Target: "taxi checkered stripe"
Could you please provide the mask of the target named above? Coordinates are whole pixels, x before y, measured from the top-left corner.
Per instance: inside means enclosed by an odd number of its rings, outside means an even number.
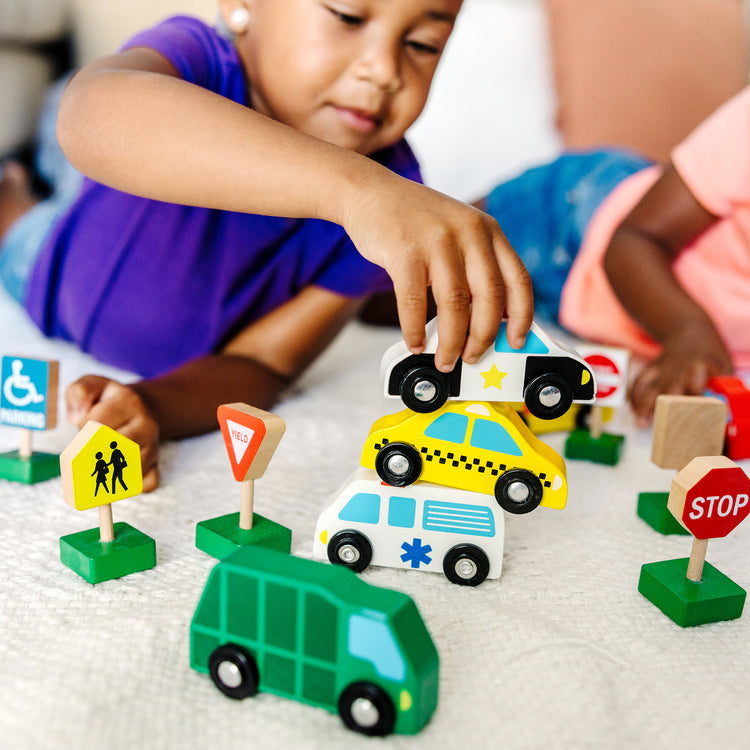
[[[492,461],[481,462],[477,457],[472,459],[464,454],[436,449],[431,451],[424,446],[418,449],[423,459],[428,462],[436,461],[441,464],[449,463],[456,468],[460,466],[469,471],[476,469],[479,474],[488,473],[495,477],[509,469],[508,465],[501,463],[496,464]],[[547,474],[542,471],[538,476],[544,488],[552,487],[552,481],[547,478]],[[389,439],[384,439],[379,443],[375,443],[374,447],[376,452],[389,443]]]

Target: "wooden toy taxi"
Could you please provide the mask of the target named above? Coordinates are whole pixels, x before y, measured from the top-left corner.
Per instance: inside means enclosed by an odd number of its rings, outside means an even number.
[[[142,492],[142,471],[139,445],[109,427],[90,420],[59,457],[64,501],[78,510],[99,508],[99,527],[61,537],[60,542],[61,561],[90,583],[94,584],[152,568],[156,563],[155,541],[123,521],[113,525],[111,503],[135,496]]]
[[[572,403],[592,403],[596,395],[595,375],[583,358],[571,348],[547,335],[537,324],[533,323],[522,349],[513,349],[507,341],[506,322],[502,324],[495,343],[476,364],[470,365],[459,359],[451,373],[439,372],[434,365],[434,357],[437,347],[437,318],[427,324],[427,342],[424,354],[412,355],[402,340],[386,351],[381,362],[381,377],[386,397],[400,398],[410,410],[425,413],[435,411],[450,399],[507,402],[523,402],[531,413],[542,419],[553,419],[567,412]]]
[[[642,566],[638,590],[656,606],[678,624],[684,627],[739,618],[742,612],[747,592],[705,560],[708,539],[726,536],[750,514],[750,479],[738,465],[724,456],[696,457],[675,476],[669,495],[668,508],[675,517],[694,537],[690,558],[651,563]]]
[[[371,565],[441,572],[454,584],[476,586],[488,578],[501,577],[504,539],[504,514],[495,499],[485,494],[450,488],[422,481],[402,488],[385,485],[371,469],[358,468],[335,495],[331,504],[318,517],[312,553],[317,557],[359,572]]]
[[[596,375],[597,395],[589,416],[588,428],[577,428],[568,437],[565,444],[565,458],[581,459],[609,465],[616,465],[620,458],[624,442],[624,436],[605,432],[603,428],[605,408],[614,409],[622,407],[625,403],[628,377],[629,351],[623,348],[588,345],[581,345],[577,349]]]
[[[722,453],[726,423],[727,407],[723,401],[711,397],[662,394],[657,397],[653,425],[652,462],[661,468],[681,470],[693,459],[700,456],[714,456]],[[638,516],[661,534],[688,534],[685,528],[677,522],[667,506],[669,492],[641,492],[638,497],[637,508]]]
[[[0,365],[0,424],[21,428],[20,450],[0,454],[0,478],[31,484],[58,476],[60,472],[59,455],[37,452],[32,451],[32,436],[34,431],[42,431],[56,427],[59,365],[57,361],[32,359],[15,356],[3,356]]]
[[[566,468],[563,459],[550,447],[534,436],[509,404],[496,402],[449,402],[433,413],[418,413],[408,409],[382,417],[374,423],[364,444],[361,459],[362,466],[376,470],[381,479],[389,485],[401,487],[410,485],[419,480],[470,491],[494,495],[501,508],[512,513],[528,513],[540,505],[560,509],[565,506],[567,498]]]
[[[242,403],[221,405],[216,412],[235,480],[241,483],[241,496],[240,511],[200,522],[196,528],[196,546],[211,556],[221,559],[240,546],[251,544],[272,548],[289,553],[291,548],[291,530],[260,515],[253,512],[254,490],[254,480],[263,475],[285,431],[285,423],[281,417]]]

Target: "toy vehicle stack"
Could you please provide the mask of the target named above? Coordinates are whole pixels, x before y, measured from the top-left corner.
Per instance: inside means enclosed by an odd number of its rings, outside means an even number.
[[[504,322],[494,345],[475,366],[459,362],[451,373],[440,373],[433,364],[437,341],[436,320],[429,323],[426,353],[412,356],[401,341],[386,351],[380,367],[386,397],[400,397],[408,408],[375,421],[363,446],[360,469],[353,474],[318,520],[314,544],[315,554],[358,571],[374,564],[442,571],[455,584],[476,586],[488,577],[499,577],[501,568],[503,511],[528,514],[540,505],[563,509],[568,495],[564,460],[531,432],[510,404],[522,401],[537,418],[554,419],[565,413],[573,403],[590,403],[596,396],[595,374],[577,353],[552,339],[534,323],[521,350],[509,347]]]

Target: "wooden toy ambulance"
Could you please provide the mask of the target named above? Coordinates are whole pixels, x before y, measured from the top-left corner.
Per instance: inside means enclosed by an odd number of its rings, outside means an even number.
[[[477,586],[487,578],[497,578],[501,575],[504,540],[504,514],[495,499],[487,495],[421,482],[405,487],[393,487],[382,482],[374,471],[359,467],[336,494],[331,505],[320,514],[315,531],[314,555],[359,572],[371,565],[441,572],[452,582],[461,585]]]

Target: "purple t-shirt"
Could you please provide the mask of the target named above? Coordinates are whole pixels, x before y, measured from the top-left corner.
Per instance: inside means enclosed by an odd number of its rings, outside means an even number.
[[[278,218],[169,204],[125,194],[87,179],[76,202],[48,237],[33,270],[25,302],[29,314],[45,334],[72,341],[102,361],[152,378],[198,356],[214,352],[244,327],[296,295],[304,286],[317,285],[348,296],[359,296],[392,288],[385,271],[361,257],[341,226],[320,220]],[[146,46],[157,50],[175,66],[183,79],[248,106],[241,62],[231,42],[197,19],[177,16],[132,38],[125,47]],[[402,176],[421,182],[418,164],[408,144],[403,141],[371,157]]]

